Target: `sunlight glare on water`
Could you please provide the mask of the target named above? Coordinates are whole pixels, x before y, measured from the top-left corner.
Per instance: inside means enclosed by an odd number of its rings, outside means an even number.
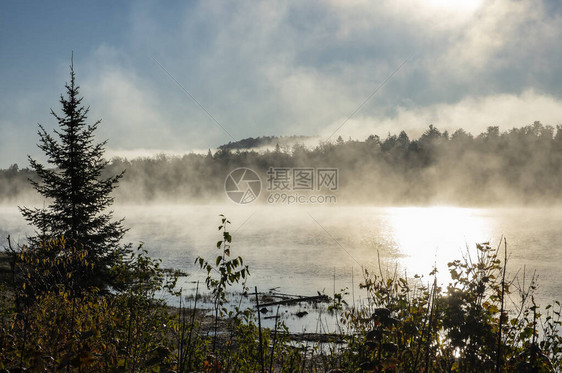
[[[440,274],[447,274],[447,262],[458,258],[467,248],[472,249],[475,243],[480,243],[499,240],[501,237],[492,237],[490,220],[478,210],[474,209],[454,207],[398,207],[387,209],[388,229],[386,233],[394,242],[403,257],[401,263],[412,274],[424,274],[436,264]]]

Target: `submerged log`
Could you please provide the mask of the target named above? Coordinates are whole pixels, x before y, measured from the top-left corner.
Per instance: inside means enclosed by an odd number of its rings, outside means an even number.
[[[346,343],[346,339],[344,335],[340,334],[318,333],[290,333],[289,337],[292,341],[303,342],[308,342],[331,343],[335,343],[339,344]]]
[[[317,296],[300,297],[288,299],[267,303],[262,304],[259,306],[264,307],[266,307],[278,305],[285,305],[298,303],[303,302],[311,302],[315,303],[328,302],[330,301],[330,298],[326,295],[315,295]]]

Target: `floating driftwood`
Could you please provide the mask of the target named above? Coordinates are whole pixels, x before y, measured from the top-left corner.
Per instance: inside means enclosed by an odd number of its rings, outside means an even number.
[[[308,342],[331,343],[337,343],[339,344],[346,343],[345,336],[339,334],[317,333],[290,333],[289,336],[292,341],[301,342]]]
[[[298,303],[303,302],[315,302],[313,303],[329,302],[330,298],[326,295],[318,295],[314,296],[298,296],[295,298],[285,299],[278,301],[267,303],[260,304],[260,307],[266,307],[278,305],[286,305]]]

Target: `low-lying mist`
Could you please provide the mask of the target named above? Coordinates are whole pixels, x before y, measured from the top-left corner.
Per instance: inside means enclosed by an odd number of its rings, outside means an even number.
[[[531,125],[502,132],[498,127],[489,127],[486,132],[474,136],[460,129],[451,134],[430,126],[418,139],[410,139],[405,132],[383,138],[373,134],[363,141],[338,139],[334,142],[322,142],[314,147],[296,143],[291,146],[279,146],[260,151],[246,148],[256,141],[247,141],[223,146],[213,153],[178,156],[159,155],[155,157],[131,159],[113,158],[106,169],[108,176],[127,170],[114,195],[117,204],[166,203],[212,203],[225,201],[225,177],[233,170],[239,167],[251,168],[260,176],[263,190],[267,185],[267,172],[269,168],[334,168],[338,170],[338,189],[328,193],[337,196],[337,204],[416,205],[438,204],[482,206],[505,205],[546,205],[560,202],[562,198],[562,126],[550,127],[537,122]],[[0,202],[6,204],[41,203],[27,178],[35,178],[34,172],[13,164],[8,170],[0,170]],[[263,192],[257,202],[266,202]],[[247,149],[235,149],[240,144]],[[267,138],[270,143],[275,139]]]

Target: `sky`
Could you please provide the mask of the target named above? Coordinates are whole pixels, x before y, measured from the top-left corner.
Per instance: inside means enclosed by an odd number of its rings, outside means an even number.
[[[131,157],[165,152],[172,154],[201,151],[244,138],[271,135],[296,135],[317,136],[319,140],[334,140],[339,136],[361,140],[374,133],[382,137],[405,130],[410,136],[417,137],[431,124],[444,131],[462,128],[477,135],[491,125],[506,130],[539,121],[552,127],[562,123],[562,3],[558,0],[429,0],[219,1],[102,1],[90,2],[2,0],[0,8],[0,169],[16,163],[22,167],[28,166],[27,155],[42,160],[41,151],[36,147],[38,123],[50,131],[58,125],[49,110],[60,112],[59,98],[69,77],[70,57],[74,52],[74,67],[85,105],[90,106],[89,123],[102,118],[96,137],[99,141],[108,139],[106,155]]]

